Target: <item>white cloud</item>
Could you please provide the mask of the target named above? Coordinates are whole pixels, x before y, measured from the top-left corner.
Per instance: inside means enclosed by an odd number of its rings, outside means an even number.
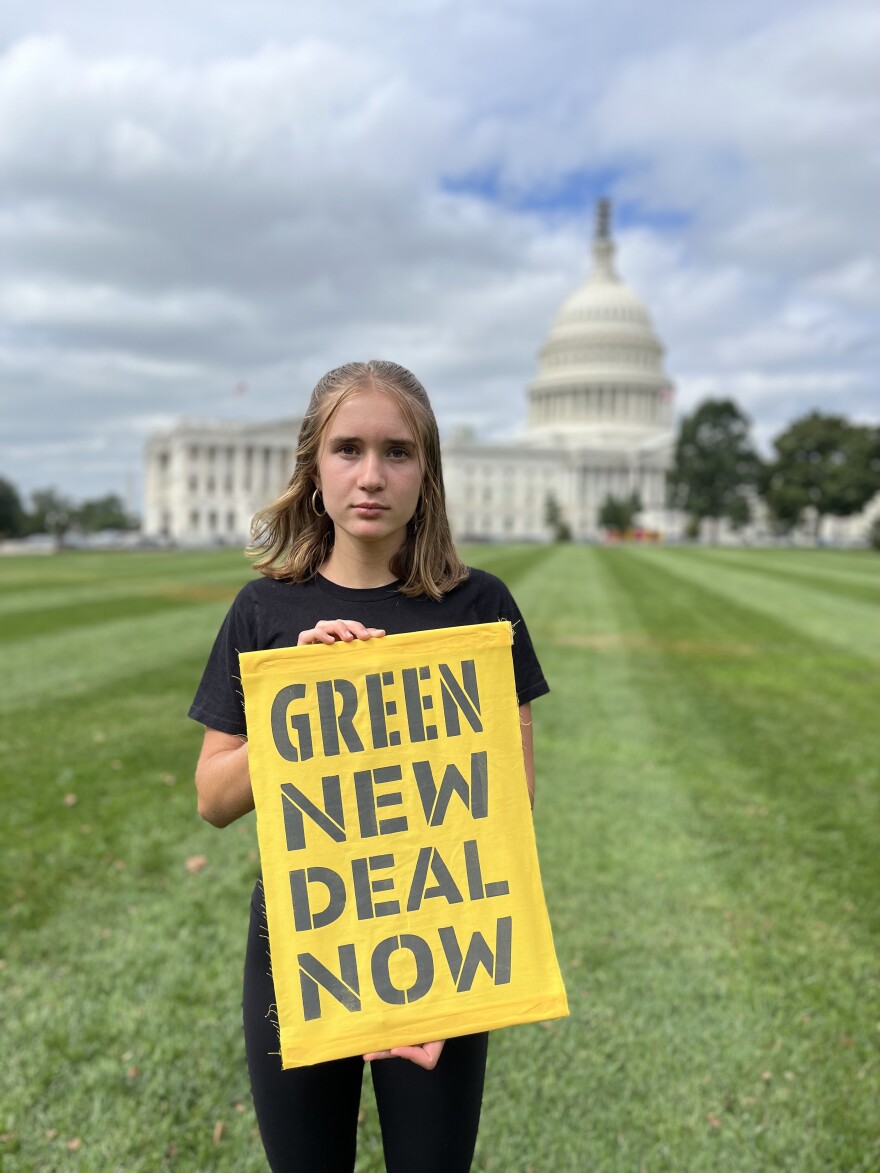
[[[682,0],[659,8],[634,0],[610,8],[564,0],[544,4],[379,1],[368,9],[338,0],[304,11],[262,0],[249,7],[156,4],[118,20],[101,4],[35,3],[0,21],[0,251],[0,408],[5,422],[0,471],[25,487],[57,480],[70,493],[103,492],[138,465],[146,421],[186,416],[293,415],[324,368],[352,357],[380,355],[410,364],[429,386],[444,425],[467,420],[498,436],[515,430],[525,417],[525,385],[535,372],[535,354],[560,302],[587,271],[590,200],[532,201],[581,174],[584,192],[603,181],[628,211],[619,233],[621,271],[651,308],[684,407],[708,392],[740,396],[764,432],[814,405],[870,415],[880,264],[875,204],[880,136],[868,132],[880,104],[872,54],[879,18],[866,4],[807,8],[780,0],[770,20],[755,0],[716,13]],[[494,177],[498,199],[443,190],[445,178],[470,174]],[[231,394],[240,379],[252,389],[243,400]]]
[[[598,103],[597,118],[603,149],[612,156],[635,157],[645,164],[627,179],[627,189],[647,199],[669,200],[675,207],[688,200],[720,252],[757,264],[781,265],[797,277],[855,247],[878,248],[880,232],[873,210],[880,178],[880,96],[874,47],[880,38],[880,11],[860,3],[816,7],[760,28],[744,38],[706,50],[688,42],[629,62]]]

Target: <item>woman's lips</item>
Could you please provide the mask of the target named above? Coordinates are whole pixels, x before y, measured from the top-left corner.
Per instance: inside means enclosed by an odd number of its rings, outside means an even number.
[[[378,516],[388,508],[384,506],[376,503],[356,503],[353,507],[360,515],[367,516]]]

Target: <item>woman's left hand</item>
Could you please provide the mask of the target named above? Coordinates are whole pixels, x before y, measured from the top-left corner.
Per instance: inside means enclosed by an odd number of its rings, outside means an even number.
[[[364,1054],[363,1059],[367,1061],[390,1058],[404,1058],[427,1070],[433,1070],[439,1059],[444,1046],[444,1040],[417,1045],[396,1047],[388,1050]]]

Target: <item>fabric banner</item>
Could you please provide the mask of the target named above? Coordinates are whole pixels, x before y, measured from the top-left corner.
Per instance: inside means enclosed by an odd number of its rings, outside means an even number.
[[[245,653],[240,658],[282,1059],[285,1068],[566,1015],[568,1010],[543,896],[524,767],[512,662],[510,623],[499,622],[347,642]]]

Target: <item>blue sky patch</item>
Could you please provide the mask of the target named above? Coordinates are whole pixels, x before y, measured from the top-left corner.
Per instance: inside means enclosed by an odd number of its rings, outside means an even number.
[[[623,170],[610,168],[569,172],[528,188],[513,185],[506,181],[499,166],[441,178],[441,190],[450,194],[471,196],[513,211],[542,214],[549,217],[592,216],[596,201],[603,196],[610,196],[614,201],[613,223],[616,228],[649,227],[661,232],[671,231],[679,232],[691,222],[692,216],[688,211],[678,208],[650,208],[637,201],[614,199],[614,189],[625,174]]]

